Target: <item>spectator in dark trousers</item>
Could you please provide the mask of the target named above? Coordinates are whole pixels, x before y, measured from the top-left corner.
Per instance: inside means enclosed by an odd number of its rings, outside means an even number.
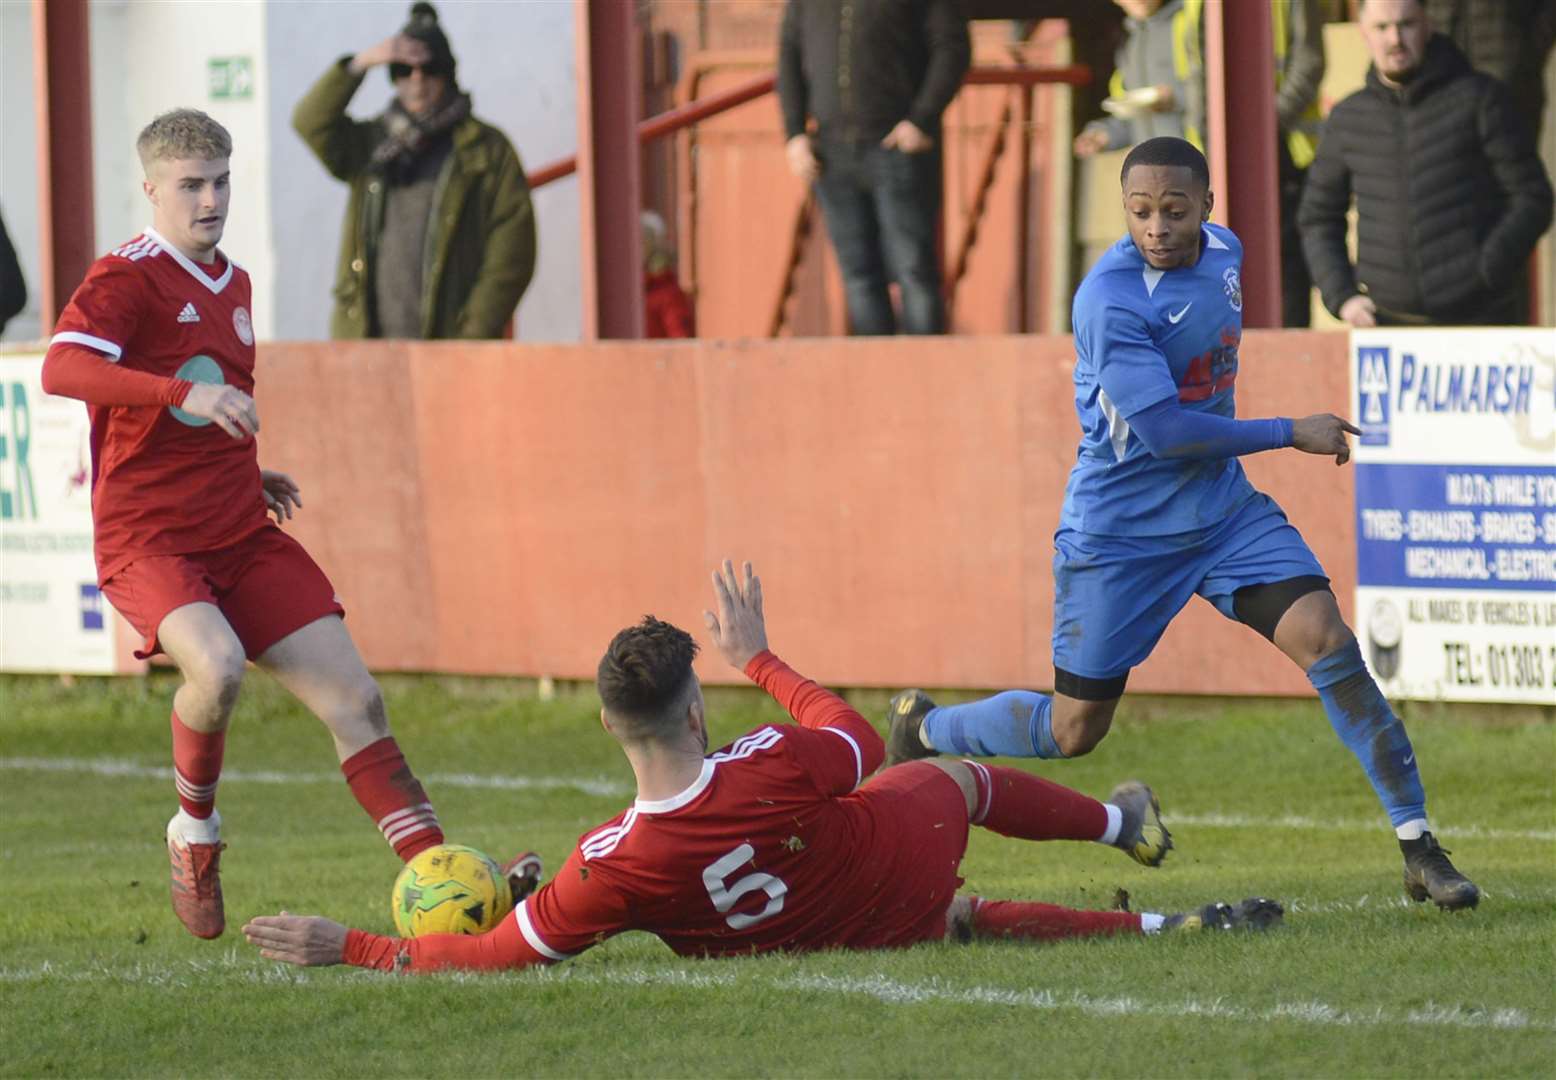
[[[1552,218],[1552,186],[1503,84],[1474,70],[1449,39],[1432,33],[1420,0],[1364,0],[1358,17],[1372,60],[1364,88],[1343,100],[1331,114],[1308,177],[1299,216],[1308,263],[1328,309],[1353,327],[1387,324],[1511,324],[1518,319],[1520,269]],[[1347,253],[1345,216],[1353,194],[1358,204],[1358,260],[1353,268]]]
[[[969,32],[955,0],[789,0],[782,24],[778,79],[790,168],[803,180],[813,183],[843,275],[851,333],[892,334],[898,327],[887,285],[895,280],[902,296],[901,328],[908,333],[945,333],[946,319],[935,239],[941,200],[941,115],[957,91],[970,60]],[[816,120],[816,136],[807,135],[807,117]]]
[[[26,285],[16,253],[4,226],[3,219],[0,219],[0,333],[3,333],[5,325],[25,308],[27,299]]]
[[[1544,68],[1556,38],[1556,3],[1551,0],[1425,0],[1425,10],[1434,29],[1454,41],[1476,70],[1497,78],[1507,86],[1515,107],[1525,121],[1532,138],[1538,139],[1546,100]]]

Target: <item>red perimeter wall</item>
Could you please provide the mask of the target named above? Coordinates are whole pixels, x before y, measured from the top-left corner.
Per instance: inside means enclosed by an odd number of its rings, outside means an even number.
[[[260,461],[298,479],[306,507],[291,527],[337,583],[355,637],[373,669],[589,678],[610,635],[649,612],[702,635],[709,571],[722,556],[752,559],[763,579],[774,648],[807,674],[832,685],[1051,686],[1051,540],[1076,439],[1068,337],[959,337],[522,346],[511,343],[275,343],[259,349]],[[1306,679],[1265,642],[1196,599],[1130,683],[1138,691],[1221,694],[1305,694]],[[1244,416],[1347,411],[1346,337],[1335,333],[1249,332],[1243,342],[1238,404]],[[1280,501],[1328,568],[1347,613],[1355,577],[1351,473],[1328,460],[1285,450],[1248,459],[1251,477]],[[698,672],[718,682],[737,679],[715,656],[703,655]]]

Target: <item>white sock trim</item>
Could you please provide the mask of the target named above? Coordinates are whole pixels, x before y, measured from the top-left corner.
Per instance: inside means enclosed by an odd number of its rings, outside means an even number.
[[[1405,822],[1396,827],[1396,836],[1401,840],[1417,840],[1430,828],[1427,819],[1423,817]]]
[[[1108,820],[1107,826],[1103,834],[1099,837],[1097,842],[1109,845],[1115,844],[1119,836],[1123,821],[1121,809],[1117,806],[1107,802],[1104,806],[1107,812]]]
[[[1166,916],[1155,913],[1145,912],[1140,915],[1142,931],[1146,934],[1155,934],[1159,933],[1166,920]]]
[[[221,819],[219,813],[213,809],[209,818],[203,819],[194,817],[181,807],[168,824],[166,833],[169,841],[178,841],[184,844],[212,844],[220,842],[220,831]]]

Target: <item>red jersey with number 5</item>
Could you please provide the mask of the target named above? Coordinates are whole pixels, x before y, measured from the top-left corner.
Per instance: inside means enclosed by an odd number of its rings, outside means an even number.
[[[89,407],[96,558],[101,582],[138,557],[207,551],[231,546],[267,524],[254,437],[234,440],[215,424],[172,406]],[[252,396],[256,350],[250,313],[251,289],[249,275],[220,253],[209,268],[190,260],[149,227],[141,236],[95,261],[58,321],[50,346],[84,346],[123,366],[198,383],[226,383]]]
[[[783,949],[895,947],[943,936],[948,892],[936,895],[902,867],[918,841],[863,793],[849,794],[881,762],[885,749],[872,727],[841,699],[796,674],[770,653],[762,653],[748,666],[748,673],[789,707],[801,724],[760,727],[705,759],[698,780],[670,799],[637,802],[624,813],[584,836],[552,882],[521,904],[514,916],[528,946],[546,960],[560,960],[622,930],[649,929],[681,955],[728,955]]]

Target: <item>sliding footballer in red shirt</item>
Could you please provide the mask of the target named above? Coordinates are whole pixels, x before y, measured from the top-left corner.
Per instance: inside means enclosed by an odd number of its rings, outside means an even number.
[[[798,723],[762,726],[709,756],[703,694],[691,664],[697,648],[689,634],[653,617],[616,634],[598,668],[603,726],[620,744],[637,778],[638,798],[627,811],[585,835],[555,878],[521,903],[497,928],[481,936],[431,935],[406,942],[348,929],[323,917],[283,915],[254,918],[243,931],[266,957],[303,965],[349,964],[385,970],[502,969],[562,961],[623,930],[652,931],[681,956],[715,956],[786,950],[890,948],[943,938],[1006,937],[1044,939],[1182,928],[1265,928],[1281,919],[1280,905],[1263,899],[1208,906],[1184,915],[1077,910],[1037,903],[987,900],[957,893],[970,824],[1022,839],[1095,841],[1119,847],[1147,866],[1158,865],[1172,845],[1152,792],[1138,781],[1119,785],[1106,804],[1019,770],[966,761],[924,760],[901,764],[862,783],[884,760],[884,743],[871,725],[839,697],[794,672],[767,648],[760,583],[747,563],[741,577],[728,561],[714,576],[717,613],[704,613],[710,636],[723,657],[770,693]]]
[[[255,356],[249,276],[218,248],[229,206],[231,135],[201,112],[182,108],[155,118],[137,140],[154,226],[95,262],[60,318],[42,369],[45,391],[86,401],[91,419],[92,500],[99,583],[105,595],[145,639],[139,657],[164,652],[177,664],[184,681],[175,694],[170,724],[179,808],[167,827],[174,912],[195,936],[217,938],[225,927],[219,872],[221,820],[214,806],[226,730],[248,659],[265,668],[329,727],[350,790],[403,860],[443,840],[437,815],[390,734],[381,696],[343,624],[343,607],[326,575],[278,524],[302,506],[298,486],[285,474],[259,468],[256,441],[260,422],[253,398]]]

